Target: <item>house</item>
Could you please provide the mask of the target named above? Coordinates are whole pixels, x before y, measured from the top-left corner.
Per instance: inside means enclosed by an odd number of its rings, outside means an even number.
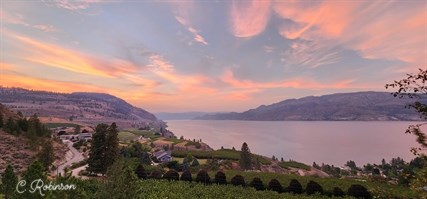
[[[79,134],[79,140],[84,140],[85,141],[92,140],[92,134],[87,132],[87,133],[82,132],[82,133]]]
[[[161,150],[156,152],[155,151],[154,155],[157,159],[158,161],[163,162],[168,162],[172,161],[171,151],[169,150],[167,151]]]

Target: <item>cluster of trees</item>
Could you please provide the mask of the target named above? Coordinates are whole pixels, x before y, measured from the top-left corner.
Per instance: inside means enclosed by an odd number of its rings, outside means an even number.
[[[92,142],[89,154],[87,171],[92,174],[100,174],[105,175],[108,169],[115,161],[119,156],[119,148],[118,130],[116,124],[112,123],[110,126],[106,124],[98,124],[93,135]]]
[[[127,158],[136,158],[140,164],[150,165],[152,161],[151,158],[150,152],[150,148],[148,146],[144,145],[143,145],[139,142],[133,142],[132,144],[126,147],[122,147],[120,150],[120,153],[122,157]]]
[[[14,171],[12,166],[8,165],[2,176],[0,188],[1,192],[0,193],[4,194],[6,199],[13,198],[44,198],[38,193],[33,194],[29,192],[30,188],[32,182],[39,179],[46,183],[47,176],[46,169],[39,161],[34,161],[27,169],[23,174],[21,180],[25,180],[26,184],[21,184],[20,190],[28,190],[19,194],[15,191],[18,183],[18,178]]]
[[[22,113],[18,111],[18,114],[17,112],[18,118],[10,117],[5,120],[0,112],[0,128],[1,128],[6,132],[10,134],[17,135],[21,135],[21,134],[31,139],[36,139],[42,137],[48,137],[52,134],[51,133],[40,121],[37,115],[35,114],[28,118],[24,117]]]
[[[21,135],[28,138],[30,140],[30,144],[33,148],[37,148],[38,145],[42,147],[37,156],[38,159],[47,171],[51,165],[54,161],[53,147],[50,139],[51,131],[46,128],[41,122],[36,114],[33,115],[27,119],[21,112],[17,113],[18,118],[16,119],[12,117],[8,118],[4,124],[3,116],[0,112],[0,129],[2,129],[6,132],[13,135]]]

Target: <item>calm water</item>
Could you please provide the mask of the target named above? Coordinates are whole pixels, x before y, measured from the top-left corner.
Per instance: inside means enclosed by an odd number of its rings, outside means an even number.
[[[270,157],[274,155],[279,158],[282,157],[286,160],[291,159],[310,164],[314,161],[318,163],[326,163],[340,166],[344,165],[347,160],[353,160],[360,166],[368,162],[373,163],[380,163],[383,157],[388,161],[394,157],[401,157],[408,161],[414,157],[410,152],[410,147],[415,145],[415,136],[403,133],[409,124],[413,124],[416,122],[296,122],[292,121],[278,122],[250,121],[214,121],[192,120],[169,120],[168,123],[168,129],[174,132],[178,137],[183,136],[187,139],[190,138],[201,139],[215,149],[219,149],[222,145],[227,148],[235,147],[236,149],[240,149],[242,143],[247,142],[252,152],[264,155]]]

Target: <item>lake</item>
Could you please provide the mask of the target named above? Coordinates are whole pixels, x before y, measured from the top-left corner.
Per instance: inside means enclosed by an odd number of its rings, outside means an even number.
[[[200,139],[216,150],[222,147],[229,148],[234,147],[240,150],[242,143],[247,142],[252,152],[270,157],[274,155],[280,159],[282,157],[286,160],[290,159],[302,162],[311,165],[314,160],[317,164],[322,163],[333,164],[337,166],[342,166],[349,160],[354,160],[358,166],[368,163],[380,163],[383,157],[387,161],[395,157],[401,157],[408,161],[414,158],[410,150],[411,147],[416,146],[415,136],[404,133],[409,124],[416,124],[417,122],[376,121],[372,122],[365,122],[353,121],[349,122],[337,121],[225,121],[212,120],[210,121],[204,120],[167,120],[168,129],[175,133],[177,137],[183,136],[187,139]]]

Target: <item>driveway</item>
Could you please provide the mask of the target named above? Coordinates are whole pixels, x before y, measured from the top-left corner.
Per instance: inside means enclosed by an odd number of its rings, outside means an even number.
[[[60,173],[63,177],[64,173],[64,168],[67,167],[71,166],[74,163],[80,162],[80,161],[84,160],[84,156],[77,150],[72,146],[73,144],[74,143],[68,140],[63,140],[63,143],[67,145],[68,149],[69,148],[72,155],[70,159],[66,160],[66,162],[59,166],[58,167],[58,173]]]

